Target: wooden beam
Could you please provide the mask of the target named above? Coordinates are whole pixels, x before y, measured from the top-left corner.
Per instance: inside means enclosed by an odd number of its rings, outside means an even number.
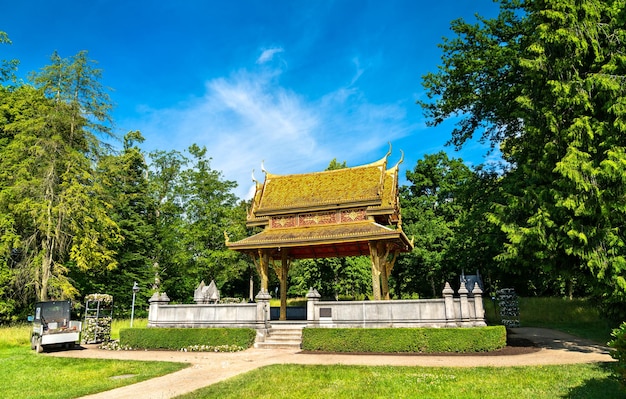
[[[378,242],[370,242],[369,244],[371,264],[372,264],[372,284],[373,300],[381,300],[381,292],[380,277],[381,273],[380,262],[380,258],[378,254]]]

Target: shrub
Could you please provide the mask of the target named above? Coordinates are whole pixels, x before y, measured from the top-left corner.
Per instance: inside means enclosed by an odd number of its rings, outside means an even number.
[[[251,347],[254,343],[256,335],[256,331],[248,328],[133,328],[120,330],[120,345],[124,347],[136,349],[155,349],[184,350],[185,348],[206,347],[235,346],[244,349]]]
[[[613,330],[612,336],[615,338],[608,343],[610,347],[615,350],[611,352],[611,356],[618,361],[614,367],[616,375],[622,386],[622,387],[626,389],[626,322],[623,322],[619,328]]]
[[[303,329],[302,348],[311,351],[350,352],[397,353],[480,352],[497,350],[503,348],[506,344],[506,330],[504,326],[490,326],[475,328],[307,328]]]

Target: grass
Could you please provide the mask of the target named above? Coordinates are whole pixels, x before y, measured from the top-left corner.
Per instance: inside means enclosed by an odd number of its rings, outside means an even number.
[[[612,325],[602,317],[597,308],[589,300],[583,299],[547,298],[523,297],[519,299],[520,315],[520,323],[522,327],[537,327],[554,329],[566,332],[579,337],[592,340],[605,345],[611,338],[612,329],[618,325]],[[484,298],[485,312],[488,324],[494,325],[500,323],[497,307],[489,298]]]
[[[618,326],[611,326],[609,322],[603,318],[598,309],[589,300],[583,299],[543,298],[520,298],[520,321],[522,326],[550,328],[561,330],[582,338],[591,339],[603,344],[611,340],[611,331]]]
[[[119,340],[119,333],[121,329],[130,328],[130,319],[116,319],[112,321],[111,330],[111,340]],[[135,318],[133,321],[133,328],[146,328],[148,323],[148,318]]]
[[[313,397],[352,398],[418,398],[464,399],[513,398],[519,399],[564,398],[626,398],[626,393],[620,392],[618,383],[612,379],[606,365],[600,364],[582,364],[578,365],[494,368],[490,367],[468,368],[450,368],[363,366],[275,365],[264,367],[179,397],[180,399],[261,397],[269,399],[278,398],[309,398]]]
[[[105,391],[174,372],[188,366],[187,364],[168,362],[150,362],[118,360],[84,359],[53,357],[37,354],[30,349],[30,325],[22,325],[0,328],[0,398],[18,398],[25,399],[34,398],[59,399],[72,398]]]
[[[14,326],[8,327],[0,327],[0,349],[10,348],[30,345],[30,337],[32,326],[29,324],[19,324]]]

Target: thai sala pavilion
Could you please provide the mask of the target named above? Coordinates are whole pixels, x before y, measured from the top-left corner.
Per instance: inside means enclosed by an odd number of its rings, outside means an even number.
[[[281,301],[280,320],[286,320],[287,278],[291,261],[297,259],[324,258],[369,255],[371,260],[373,300],[389,299],[388,279],[399,253],[411,251],[413,245],[402,230],[398,191],[398,172],[402,159],[389,169],[387,163],[391,150],[382,159],[366,165],[327,171],[289,175],[275,175],[263,169],[266,178],[263,183],[256,181],[256,191],[247,216],[247,227],[262,227],[262,232],[236,242],[230,242],[226,234],[226,244],[230,249],[247,254],[254,260],[261,282],[261,293],[268,294],[268,273],[271,266],[280,280],[280,295]]]

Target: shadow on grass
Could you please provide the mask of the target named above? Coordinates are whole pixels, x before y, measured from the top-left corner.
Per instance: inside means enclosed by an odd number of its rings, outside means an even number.
[[[605,378],[594,378],[587,380],[581,385],[571,390],[564,398],[571,399],[604,398],[621,399],[626,399],[626,388],[622,388],[617,378],[610,376]],[[613,365],[610,363],[604,363],[599,366],[610,374],[613,370]]]

